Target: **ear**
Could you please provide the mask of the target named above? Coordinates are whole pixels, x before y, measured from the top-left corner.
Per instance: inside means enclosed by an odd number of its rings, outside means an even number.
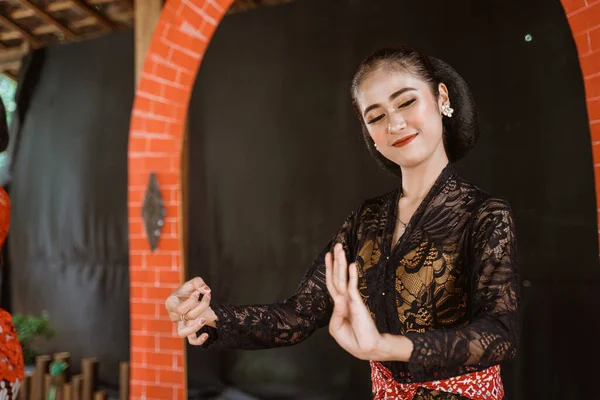
[[[438,98],[438,108],[441,110],[442,105],[449,102],[449,95],[447,86],[443,83],[440,83],[438,86],[439,95]]]

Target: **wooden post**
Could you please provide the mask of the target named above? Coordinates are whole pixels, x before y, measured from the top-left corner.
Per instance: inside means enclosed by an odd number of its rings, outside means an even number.
[[[61,352],[59,353],[55,353],[54,356],[54,361],[62,361],[66,363],[67,367],[67,368],[63,373],[67,382],[70,381],[71,377],[71,373],[72,369],[70,363],[70,353],[66,352]]]
[[[151,42],[154,32],[162,10],[163,0],[135,0],[134,12],[135,18],[135,74],[136,82],[138,82],[142,71],[147,51]]]
[[[129,400],[129,363],[125,362],[120,363],[119,386],[119,400]]]
[[[102,391],[97,391],[99,392],[95,392],[94,396],[94,400],[107,400],[108,398],[107,393]]]
[[[90,358],[86,359],[82,359],[83,388],[82,399],[85,400],[93,400],[93,396],[96,386],[97,382],[98,366],[98,362],[96,358]]]
[[[81,375],[74,375],[72,378],[71,382],[72,388],[71,399],[74,400],[81,400],[82,398],[82,390],[83,376]]]
[[[50,374],[45,374],[44,379],[43,399],[46,400],[48,397],[48,393],[49,393],[52,382],[52,378]]]
[[[73,399],[72,394],[72,384],[70,383],[66,383],[63,385],[63,389],[62,394],[63,395],[62,400],[71,400]]]
[[[44,395],[45,375],[48,370],[48,366],[51,360],[51,357],[46,355],[36,356],[36,368],[33,375],[31,385],[31,400],[44,400]]]
[[[34,373],[29,372],[25,374],[23,382],[19,390],[18,397],[19,400],[30,400],[31,398],[31,393],[32,381]]]

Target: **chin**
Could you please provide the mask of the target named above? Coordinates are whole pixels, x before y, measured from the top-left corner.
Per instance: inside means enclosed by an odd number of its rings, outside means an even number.
[[[412,168],[417,166],[421,164],[425,161],[426,157],[418,154],[412,154],[407,157],[397,158],[399,159],[394,160],[392,160],[402,168]]]

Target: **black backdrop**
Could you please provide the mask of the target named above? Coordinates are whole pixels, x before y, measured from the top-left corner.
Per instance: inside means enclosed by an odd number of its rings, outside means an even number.
[[[190,107],[190,179],[189,274],[204,276],[213,289],[215,302],[248,303],[281,301],[293,292],[306,268],[346,215],[364,199],[391,189],[396,181],[379,171],[364,149],[348,95],[349,82],[356,66],[367,53],[383,45],[410,44],[451,63],[469,81],[479,106],[483,134],[474,152],[456,167],[467,178],[491,192],[509,199],[516,213],[522,286],[523,333],[518,358],[503,369],[508,399],[576,399],[593,397],[594,366],[600,352],[594,341],[600,331],[594,312],[600,304],[594,294],[599,288],[597,223],[590,139],[583,86],[574,43],[559,0],[451,1],[299,0],[288,5],[265,8],[226,17],[218,29],[201,67]],[[10,246],[14,311],[49,311],[60,331],[56,344],[77,354],[99,355],[109,363],[128,358],[126,192],[126,139],[132,96],[132,40],[130,32],[88,42],[48,49],[42,75],[23,126],[11,194],[14,204]],[[196,390],[235,384],[255,393],[298,393],[297,398],[368,398],[368,366],[343,353],[323,330],[299,346],[266,351],[213,353],[190,349],[188,360],[190,387]],[[117,372],[106,367],[101,377],[113,383]]]

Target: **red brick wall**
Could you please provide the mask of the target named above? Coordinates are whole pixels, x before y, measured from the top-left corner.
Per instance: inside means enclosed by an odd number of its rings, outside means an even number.
[[[164,311],[164,300],[183,280],[181,265],[180,225],[178,219],[180,204],[180,156],[185,119],[192,86],[204,52],[218,23],[233,0],[167,0],[150,47],[136,95],[131,122],[129,148],[129,205],[131,308],[131,399],[186,399],[184,339],[177,339],[175,328]],[[600,85],[600,1],[582,0],[562,0],[577,44],[585,85],[591,131],[597,192],[600,188]],[[156,172],[167,211],[166,221],[157,250],[153,253],[150,249],[144,231],[141,216],[142,201],[149,175],[151,171]]]
[[[129,152],[129,185],[128,198],[130,245],[131,333],[131,399],[172,399],[182,400],[186,398],[186,386],[184,340],[177,338],[174,324],[170,322],[164,308],[164,300],[182,282],[180,233],[181,229],[178,219],[180,204],[180,167],[182,138],[191,90],[198,69],[207,45],[219,22],[233,0],[167,0],[151,43],[135,97],[130,129]],[[157,250],[152,252],[147,241],[141,216],[142,202],[150,172],[156,173],[166,208],[166,222],[163,228]]]
[[[597,207],[600,222],[600,188],[600,0],[563,0],[562,2],[577,46],[585,88],[588,113],[590,125],[594,167]]]

